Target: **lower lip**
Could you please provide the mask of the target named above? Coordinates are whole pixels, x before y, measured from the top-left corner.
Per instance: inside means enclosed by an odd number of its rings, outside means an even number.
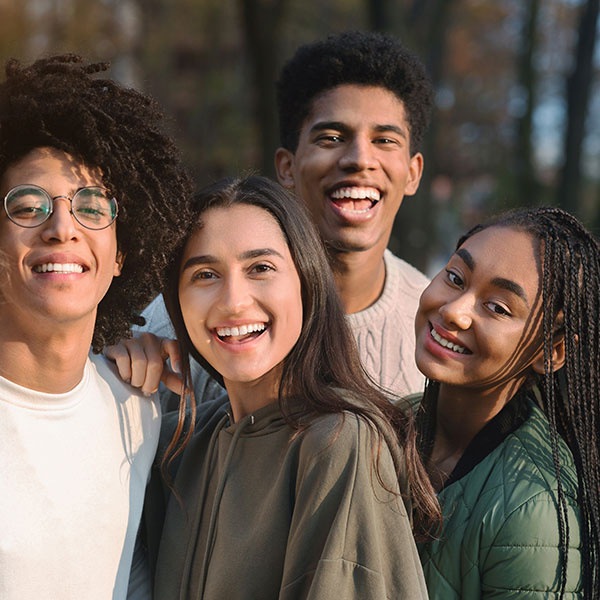
[[[41,272],[33,271],[34,276],[40,277],[46,280],[67,281],[79,279],[85,275],[85,271],[80,273],[76,272],[57,272],[53,271],[49,272]]]
[[[425,336],[424,345],[428,352],[435,356],[443,359],[450,358],[454,360],[463,360],[470,355],[463,353],[459,353],[442,346],[431,336],[430,329]]]
[[[346,210],[336,204],[333,200],[329,199],[329,201],[332,211],[341,219],[350,224],[361,224],[374,218],[378,211],[382,200],[379,201],[366,211],[362,212],[349,210]]]
[[[259,336],[238,342],[226,342],[219,338],[219,336],[214,332],[213,337],[217,342],[219,347],[225,349],[225,350],[234,354],[243,353],[254,349],[262,339],[269,329],[265,329]]]

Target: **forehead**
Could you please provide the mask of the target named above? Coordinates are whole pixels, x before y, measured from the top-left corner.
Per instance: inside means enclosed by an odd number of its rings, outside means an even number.
[[[243,250],[271,247],[289,253],[286,240],[277,220],[265,209],[253,205],[243,204],[238,204],[228,207],[217,207],[206,210],[201,217],[202,226],[190,239],[186,247],[186,254],[193,252],[212,253],[216,251],[225,252],[239,252]]]
[[[513,280],[531,293],[538,289],[541,272],[541,263],[539,243],[537,239],[529,233],[515,228],[494,226],[479,232],[466,240],[460,248],[466,250],[472,257],[474,264],[473,272],[490,280],[498,277]]]
[[[65,186],[81,187],[87,185],[102,185],[102,171],[98,168],[91,168],[67,153],[52,147],[41,147],[34,149],[18,160],[9,165],[0,179],[0,192],[5,193],[13,187],[26,183],[35,184],[41,187]]]
[[[325,121],[331,121],[343,123],[351,127],[356,127],[362,124],[371,127],[377,127],[388,124],[405,129],[408,134],[408,125],[403,102],[392,92],[384,87],[353,84],[344,84],[325,91],[315,97],[312,102],[309,113],[302,126],[302,133],[313,126],[316,122]]]

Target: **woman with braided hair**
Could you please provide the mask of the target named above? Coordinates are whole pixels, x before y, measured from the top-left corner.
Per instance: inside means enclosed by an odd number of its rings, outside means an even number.
[[[597,240],[573,217],[559,208],[534,208],[508,212],[472,229],[459,240],[455,253],[422,295],[416,321],[418,367],[429,379],[417,415],[421,451],[446,519],[438,539],[421,545],[420,552],[431,599],[516,598],[600,598],[600,459],[599,455],[600,395],[598,382],[600,362],[600,247]]]

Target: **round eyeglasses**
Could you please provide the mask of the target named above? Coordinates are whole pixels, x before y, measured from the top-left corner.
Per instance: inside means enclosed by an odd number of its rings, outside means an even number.
[[[53,200],[64,199],[70,201],[70,212],[78,223],[87,229],[100,230],[109,227],[116,219],[118,212],[118,205],[116,199],[110,196],[107,189],[95,186],[83,187],[76,191],[72,197],[62,195],[53,197],[44,189],[33,184],[24,184],[12,188],[6,195],[4,199],[4,209],[9,219],[17,225],[26,228],[33,228],[42,225],[53,213]]]

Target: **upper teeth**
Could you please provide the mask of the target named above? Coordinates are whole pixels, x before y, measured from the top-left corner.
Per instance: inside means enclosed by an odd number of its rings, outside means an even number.
[[[341,199],[345,198],[358,199],[363,199],[368,198],[376,202],[380,200],[380,193],[377,189],[369,187],[356,187],[352,186],[348,187],[338,188],[331,193],[332,198]]]
[[[216,328],[217,334],[222,337],[227,336],[232,336],[247,335],[245,334],[261,331],[265,329],[265,323],[256,323],[254,324],[242,325],[238,327],[226,327]]]
[[[83,273],[83,266],[79,264],[75,263],[68,263],[64,264],[58,263],[45,263],[47,264],[35,265],[33,269],[36,272],[59,272],[68,273],[72,272],[77,273]]]
[[[452,350],[459,353],[465,353],[467,349],[466,348],[453,343],[443,338],[432,328],[431,333],[432,338],[442,346]]]

